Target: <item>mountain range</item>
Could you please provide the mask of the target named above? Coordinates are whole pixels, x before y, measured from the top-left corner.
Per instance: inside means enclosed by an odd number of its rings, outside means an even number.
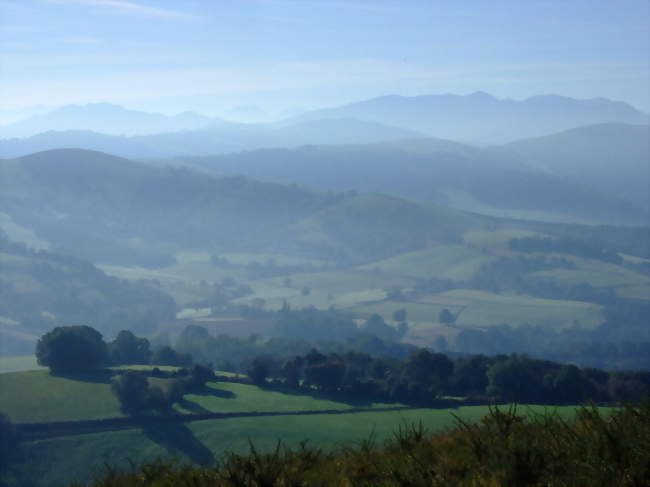
[[[378,97],[334,108],[313,111],[302,114],[295,120],[315,120],[346,117],[398,126],[436,137],[482,144],[501,144],[524,138],[541,136],[585,125],[609,122],[636,124],[648,124],[648,115],[625,103],[600,98],[581,100],[555,95],[540,95],[523,100],[499,99],[482,91],[465,96],[453,95],[426,95],[410,97],[394,95]]]
[[[241,124],[189,112],[172,116],[127,109],[107,103],[65,106],[0,128],[0,139],[26,138],[53,131],[59,132],[47,136],[48,145],[39,149],[61,148],[65,142],[84,141],[81,135],[69,131],[89,131],[111,136],[128,136],[165,134],[163,140],[122,139],[101,142],[116,147],[125,147],[117,152],[124,157],[158,157],[162,151],[166,156],[208,154],[255,148],[292,146],[310,143],[327,143],[327,135],[335,139],[334,143],[344,143],[341,134],[346,134],[348,143],[373,141],[413,136],[417,134],[478,144],[502,144],[520,139],[542,136],[586,125],[608,123],[648,124],[648,115],[625,103],[604,99],[581,100],[555,95],[536,96],[523,100],[499,99],[486,93],[478,92],[468,95],[424,95],[412,97],[389,95],[331,108],[309,111],[281,122],[270,124]],[[2,153],[7,158],[34,152],[34,146],[45,143],[42,136],[33,141],[18,142],[2,140]],[[181,132],[184,137],[192,139],[192,144],[174,143],[177,135],[172,132]],[[102,150],[96,146],[78,146],[93,150]],[[330,133],[313,134],[317,130]]]

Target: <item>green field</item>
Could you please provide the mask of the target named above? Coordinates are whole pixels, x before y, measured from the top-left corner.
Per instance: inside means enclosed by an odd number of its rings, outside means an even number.
[[[583,259],[569,256],[564,256],[571,260],[577,265],[577,269],[556,269],[545,271],[540,271],[533,274],[541,277],[550,278],[562,284],[569,285],[575,285],[586,283],[596,287],[612,287],[632,285],[650,284],[650,278],[634,271],[610,263],[594,260]]]
[[[80,380],[54,376],[45,370],[24,372],[9,372],[0,375],[0,410],[9,416],[13,422],[40,422],[96,419],[122,416],[118,402],[110,390],[110,372],[89,374]],[[211,383],[200,393],[186,395],[184,401],[175,408],[180,413],[214,412],[291,411],[337,409],[348,409],[352,407],[392,407],[400,404],[345,402],[330,399],[324,396],[280,392],[264,390],[252,385],[226,382],[222,383]],[[134,370],[148,370],[153,366],[130,366]],[[164,381],[167,379],[149,379],[153,382]],[[170,370],[174,367],[159,367],[164,370]],[[20,358],[22,362],[27,362],[26,358]]]
[[[294,308],[313,306],[324,309],[334,306],[345,308],[362,303],[383,300],[386,295],[386,291],[395,288],[407,288],[413,286],[414,280],[410,278],[389,275],[381,272],[356,270],[345,270],[314,273],[296,274],[284,277],[257,280],[248,282],[254,291],[253,295],[238,299],[234,303],[243,304],[249,304],[256,298],[265,299],[265,307],[269,309],[279,309],[283,304],[285,300]],[[303,295],[301,290],[309,287],[309,295]]]
[[[517,229],[501,229],[503,230],[489,231],[470,231],[465,233],[463,237],[465,243],[473,247],[492,251],[499,250],[508,250],[510,240],[516,238],[530,237],[537,235],[536,233]]]
[[[482,264],[489,262],[494,258],[484,254],[476,249],[459,245],[440,245],[434,247],[404,254],[363,266],[361,269],[370,270],[379,269],[383,272],[425,279],[430,278],[460,280],[471,279]]]
[[[136,464],[162,457],[176,457],[183,461],[210,461],[228,452],[248,452],[250,439],[260,450],[267,451],[275,447],[280,439],[284,445],[295,447],[307,439],[308,444],[330,450],[354,445],[372,436],[379,445],[399,428],[421,422],[430,432],[455,425],[453,413],[467,421],[477,421],[488,412],[487,406],[472,406],[455,409],[422,409],[392,412],[356,413],[352,414],[237,418],[213,420],[129,430],[66,437],[27,442],[21,445],[16,464],[5,476],[9,486],[25,485],[25,478],[34,486],[66,483],[74,479],[84,482],[108,465],[129,469],[132,462]],[[534,414],[553,409],[564,417],[571,417],[574,413],[574,407],[548,408],[538,406],[530,407],[520,406],[520,411]],[[16,476],[22,477],[22,483],[11,481]]]
[[[34,355],[28,355],[24,356],[14,356],[0,357],[0,374],[5,373],[26,371],[43,369],[43,367],[39,366]]]
[[[185,413],[208,412],[240,412],[263,411],[287,411],[345,409],[353,407],[391,407],[400,406],[400,404],[372,403],[354,401],[350,403],[332,400],[324,396],[313,396],[291,392],[282,392],[263,390],[256,386],[245,384],[225,382],[221,383],[210,383],[204,392],[197,394],[189,394],[185,396],[185,401],[175,408],[180,412]]]
[[[616,288],[616,294],[622,297],[635,299],[650,300],[650,285],[641,285],[639,286],[627,286]]]
[[[402,308],[406,310],[408,320],[417,324],[421,327],[426,324],[437,324],[438,316],[441,310],[446,308],[456,314],[460,313],[455,324],[459,326],[486,326],[507,323],[513,326],[518,326],[526,322],[532,325],[549,326],[561,328],[571,326],[575,320],[585,327],[595,327],[602,323],[604,319],[601,306],[595,304],[573,301],[539,299],[522,295],[504,296],[481,291],[457,289],[423,298],[417,302],[388,301],[355,307],[354,311],[364,314],[378,313],[388,320],[396,310]]]
[[[44,369],[39,371],[19,372],[0,374],[0,410],[9,416],[13,422],[39,422],[96,419],[121,416],[118,401],[110,390],[108,374],[89,374],[82,380],[54,376]]]

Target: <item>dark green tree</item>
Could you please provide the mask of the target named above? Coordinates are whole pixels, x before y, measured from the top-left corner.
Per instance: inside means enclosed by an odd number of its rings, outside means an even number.
[[[445,324],[450,324],[456,321],[456,317],[446,308],[439,312],[439,322]]]
[[[65,326],[58,327],[41,337],[37,343],[36,354],[39,365],[46,366],[54,373],[80,371],[96,369],[108,363],[108,353],[106,344],[98,331],[88,326]]]
[[[127,371],[115,378],[112,383],[111,388],[112,391],[118,399],[120,403],[122,411],[127,414],[139,414],[152,406],[151,396],[149,392],[149,385],[147,379],[142,373],[135,371]]]
[[[269,364],[263,358],[257,358],[253,360],[250,368],[248,369],[247,374],[250,378],[253,383],[257,385],[262,385],[266,384],[266,379],[268,375],[269,371]]]
[[[1,473],[7,464],[18,443],[18,436],[14,426],[8,417],[4,414],[0,412],[0,471]]]
[[[394,321],[401,322],[405,322],[407,318],[407,312],[405,309],[401,308],[399,309],[398,309],[393,313],[393,317]]]
[[[111,363],[116,364],[149,364],[151,359],[152,354],[149,341],[145,338],[136,337],[131,331],[125,330],[121,330],[113,341],[108,343],[108,350]]]

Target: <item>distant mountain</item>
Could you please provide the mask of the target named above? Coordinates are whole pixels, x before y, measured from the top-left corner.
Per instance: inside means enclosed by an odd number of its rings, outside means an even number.
[[[308,144],[343,144],[393,141],[418,136],[416,132],[371,122],[365,122],[353,119],[332,119],[308,121],[280,126],[256,124],[242,124],[222,122],[212,122],[206,129],[128,137],[111,135],[88,131],[71,130],[67,131],[50,131],[22,139],[18,138],[0,140],[0,157],[8,158],[19,157],[36,152],[54,149],[77,148],[107,152],[118,156],[132,158],[159,158],[164,157],[210,155],[249,150],[265,147],[295,147]]]
[[[566,178],[564,174],[551,172],[510,147],[478,148],[439,139],[411,139],[376,144],[340,146],[313,146],[294,149],[267,149],[212,157],[179,159],[174,163],[206,168],[223,175],[244,175],[252,178],[285,183],[295,182],[324,190],[341,191],[355,190],[390,194],[410,199],[429,202],[494,216],[551,221],[626,224],[647,224],[648,211],[634,201],[628,201],[611,188],[599,186],[587,170],[579,178]],[[627,147],[618,151],[620,164],[632,167],[639,165],[638,153]],[[642,190],[648,179],[636,180],[634,173],[628,171],[625,175],[621,174],[618,180],[628,180]],[[590,152],[586,147],[583,159],[588,160]],[[642,175],[648,172],[640,168],[638,174]],[[631,151],[634,155],[633,160],[627,160]]]
[[[194,130],[205,126],[216,120],[191,112],[186,112],[171,116],[126,109],[116,105],[105,103],[82,105],[69,105],[4,126],[0,128],[0,137],[4,138],[21,137],[29,137],[40,133],[49,131],[88,130],[113,135],[140,135],[187,130]]]
[[[600,98],[581,100],[555,95],[536,96],[520,101],[508,99],[498,99],[486,93],[478,92],[466,96],[452,95],[426,95],[410,97],[394,95],[379,97],[338,107],[306,112],[290,122],[347,117],[404,127],[431,136],[467,142],[496,144],[509,142],[519,139],[545,135],[580,126],[599,123],[612,122],[635,124],[646,124],[649,120],[648,116],[627,104]]]
[[[547,171],[551,174],[588,185],[604,193],[615,195],[650,212],[650,129],[649,125],[599,124],[570,130],[547,136],[519,141],[509,144],[506,148],[516,152],[527,164]]]

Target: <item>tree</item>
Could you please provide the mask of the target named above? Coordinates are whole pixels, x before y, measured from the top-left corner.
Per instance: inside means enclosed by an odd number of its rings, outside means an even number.
[[[89,370],[98,368],[108,363],[108,353],[106,344],[98,331],[88,326],[66,326],[56,328],[39,339],[36,350],[36,355],[39,365],[48,366],[53,373]]]
[[[6,465],[18,442],[18,437],[14,426],[6,415],[0,412],[0,473]]]
[[[154,351],[151,362],[156,365],[165,365],[186,367],[191,365],[192,361],[192,355],[186,353],[182,354],[177,352],[169,346],[163,346]]]
[[[120,331],[115,340],[108,344],[108,350],[111,363],[116,364],[149,364],[151,359],[152,354],[149,341],[145,338],[136,337],[131,331],[125,330]]]
[[[405,309],[401,308],[399,309],[398,309],[393,313],[393,317],[394,321],[401,322],[405,322],[407,318],[407,312]]]
[[[149,392],[149,385],[147,379],[142,373],[134,371],[126,371],[114,379],[111,388],[112,392],[116,395],[120,403],[122,411],[127,414],[137,414],[149,408],[152,404],[151,398]]]
[[[255,358],[252,363],[252,364],[247,373],[253,383],[257,385],[264,385],[269,372],[269,367],[268,362],[260,358]]]
[[[399,332],[391,326],[386,324],[381,315],[373,314],[364,324],[362,329],[366,332],[388,340],[397,340],[399,337]]]
[[[447,325],[455,322],[456,318],[449,310],[445,308],[439,314],[439,322]]]

